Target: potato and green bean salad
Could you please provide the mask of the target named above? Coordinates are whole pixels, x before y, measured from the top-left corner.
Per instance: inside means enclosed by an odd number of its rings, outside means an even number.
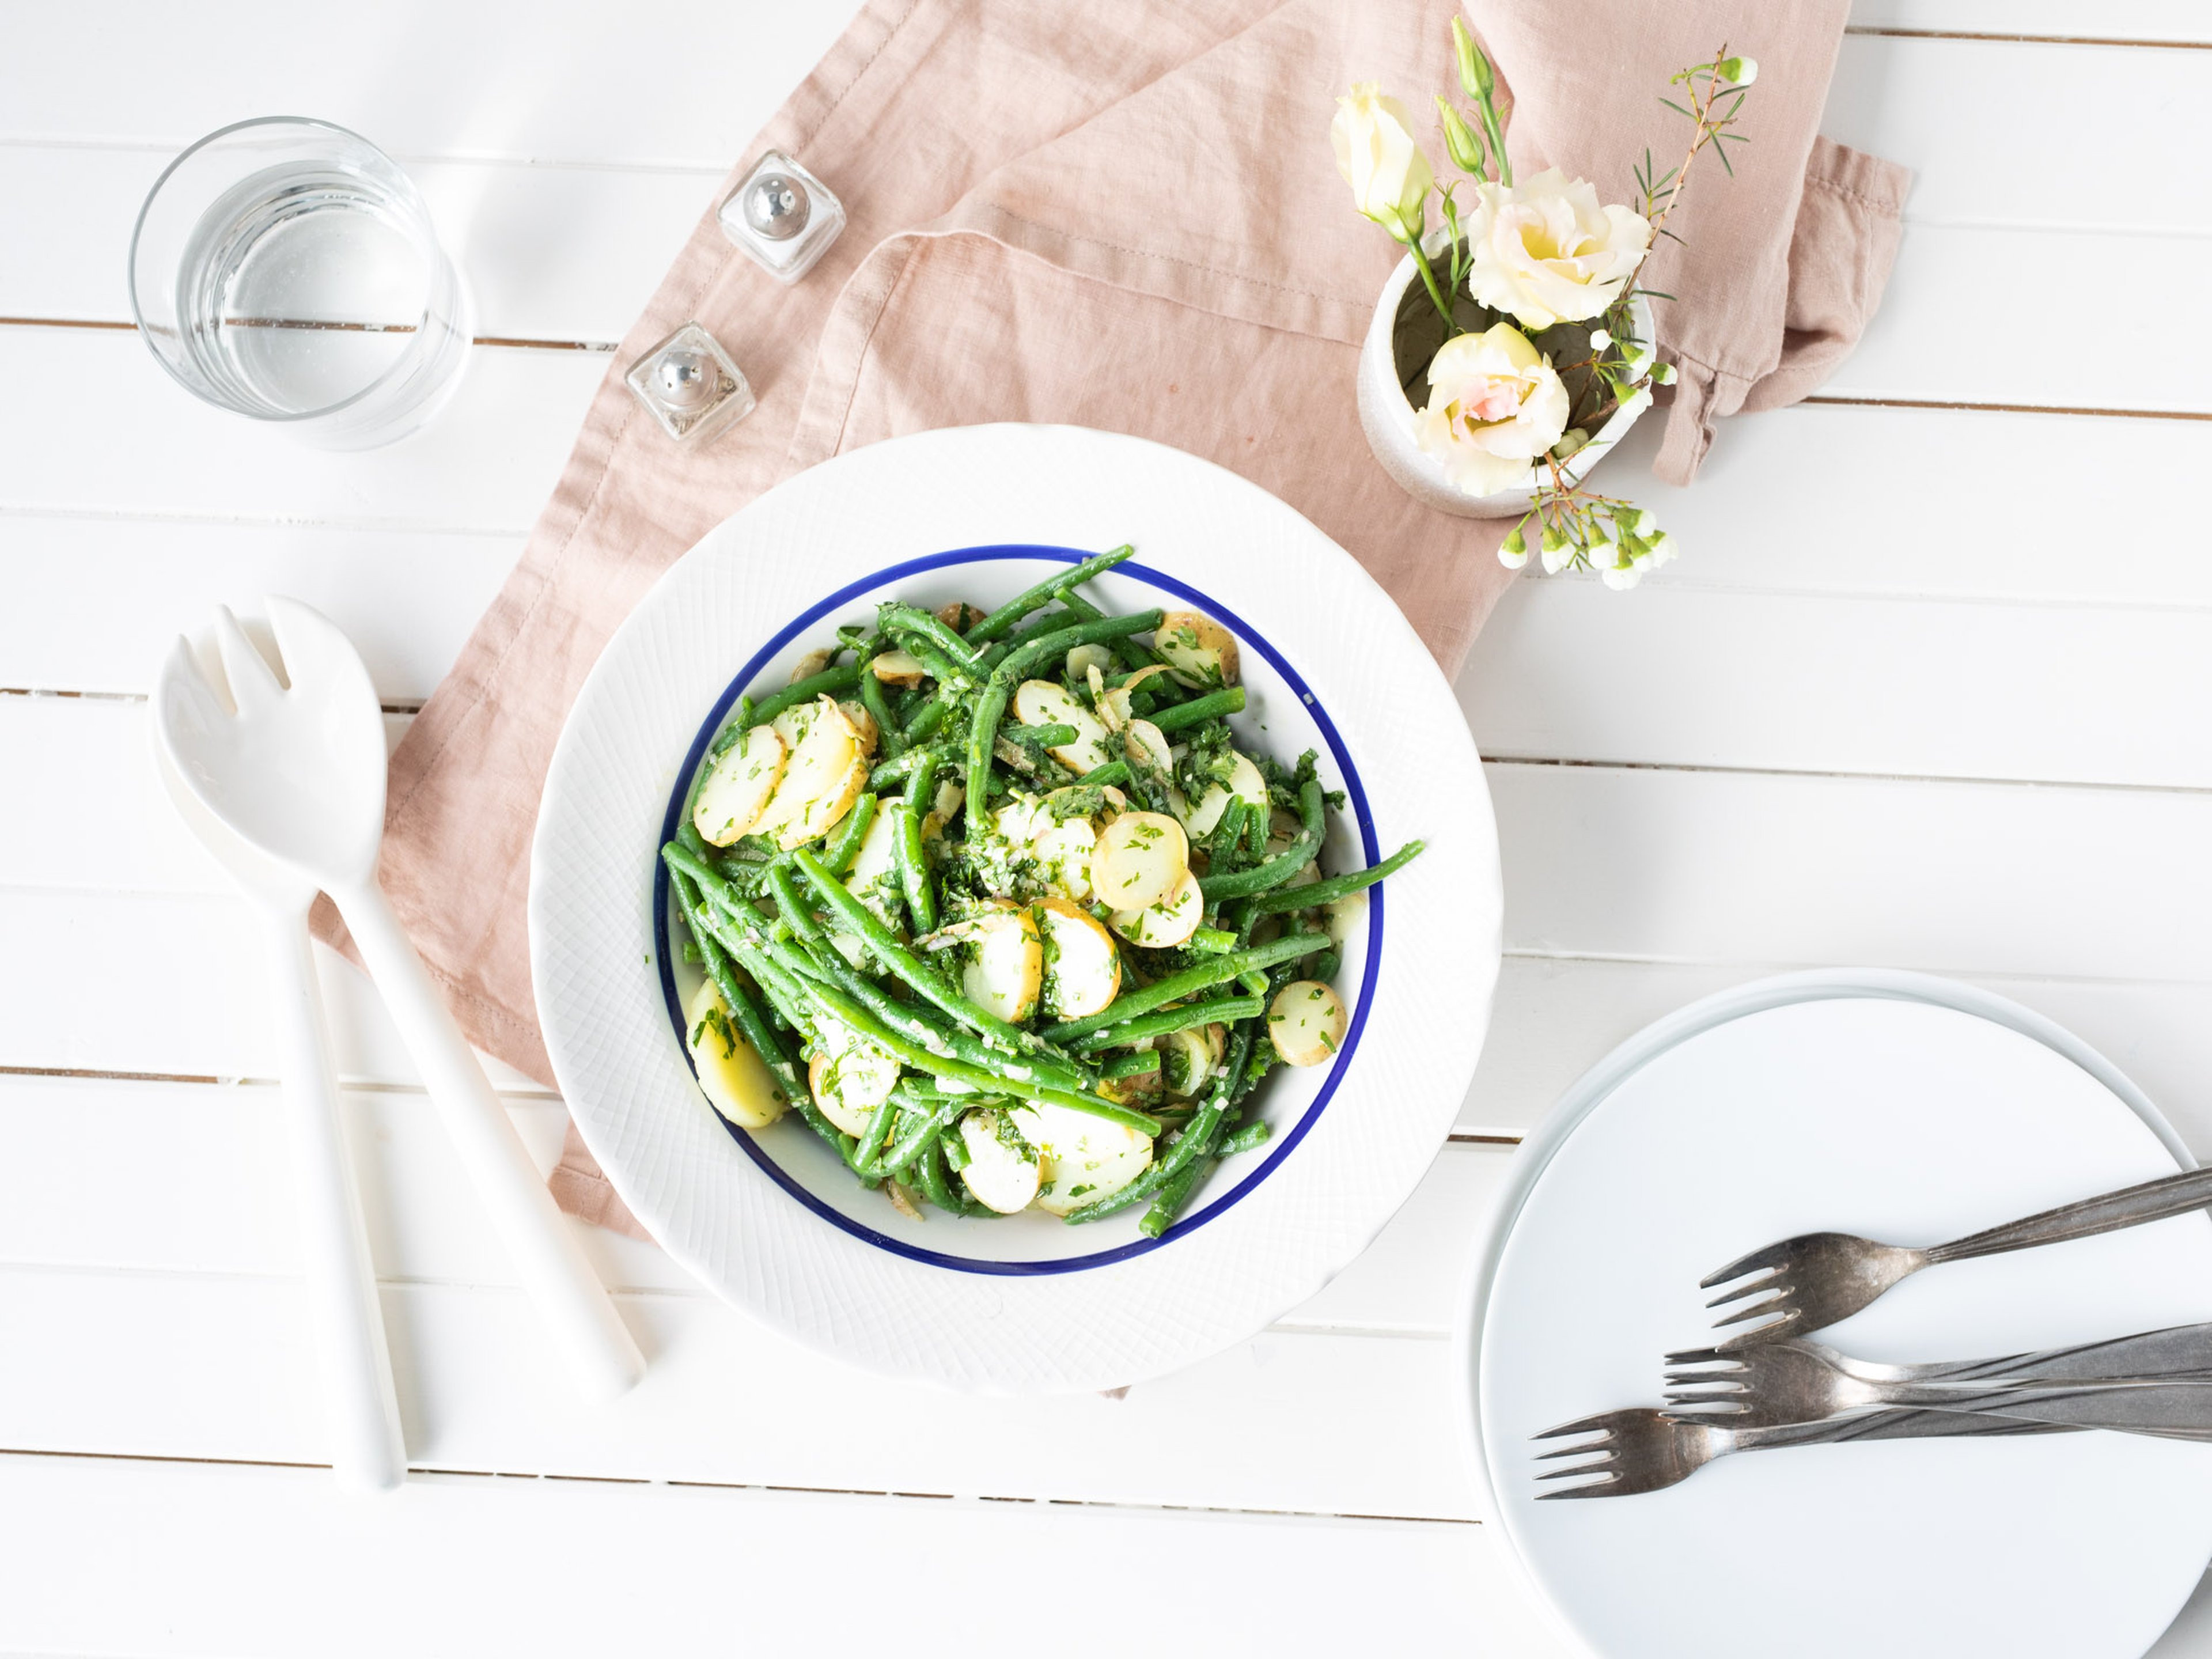
[[[863,1182],[918,1219],[926,1204],[968,1218],[1040,1210],[1078,1224],[1144,1206],[1143,1233],[1164,1232],[1216,1164],[1268,1139],[1252,1091],[1273,1066],[1326,1065],[1344,1040],[1347,1010],[1332,984],[1360,893],[1419,854],[1417,841],[1372,868],[1324,876],[1317,861],[1333,807],[1309,751],[1291,766],[1238,744],[1227,717],[1244,708],[1236,640],[1213,619],[1187,611],[1106,616],[1083,595],[1085,583],[1131,556],[1127,546],[1068,568],[988,614],[960,603],[933,611],[894,600],[800,661],[789,686],[740,707],[714,743],[662,859],[702,981],[685,1012],[688,1043],[704,1094],[735,1125],[759,1131],[794,1110]]]

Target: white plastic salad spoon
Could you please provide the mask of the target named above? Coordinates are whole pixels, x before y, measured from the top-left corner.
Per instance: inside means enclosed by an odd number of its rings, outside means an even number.
[[[273,596],[264,603],[289,687],[277,677],[228,610],[218,611],[215,635],[230,689],[227,702],[199,672],[188,650],[173,653],[155,691],[155,732],[193,796],[248,843],[326,892],[339,908],[520,1278],[584,1394],[594,1401],[613,1400],[643,1376],[644,1361],[476,1058],[388,905],[375,878],[385,817],[386,759],[381,711],[364,664],[336,624],[301,602]]]
[[[261,917],[270,973],[306,1282],[316,1330],[331,1431],[332,1470],[342,1485],[362,1490],[389,1490],[401,1486],[405,1474],[404,1449],[373,1262],[340,1116],[307,922],[316,888],[254,850],[210,814],[185,786],[158,741],[153,757],[164,787],[187,827],[243,890]]]

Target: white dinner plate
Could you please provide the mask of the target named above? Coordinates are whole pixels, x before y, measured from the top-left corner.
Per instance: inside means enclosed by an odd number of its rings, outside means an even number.
[[[1004,426],[933,431],[854,452],[786,482],[710,532],[668,572],[612,638],[580,695],[550,766],[534,847],[530,902],[533,973],[548,1053],[581,1134],[631,1209],[674,1256],[730,1301],[808,1343],[873,1369],[998,1392],[1109,1388],[1176,1369],[1246,1338],[1317,1290],[1361,1250],[1413,1189],[1448,1133],[1478,1058],[1498,965],[1501,899],[1495,828],[1474,745],[1445,679],[1393,603],[1352,558],[1283,503],[1230,472],[1160,445],[1078,428]],[[872,623],[878,599],[994,605],[1083,556],[1127,542],[1137,555],[1088,590],[1111,613],[1188,605],[1214,616],[1239,637],[1248,708],[1232,721],[1243,744],[1289,761],[1312,748],[1326,785],[1347,795],[1324,861],[1333,870],[1364,865],[1419,836],[1428,851],[1378,890],[1345,944],[1339,987],[1352,1012],[1341,1053],[1328,1066],[1273,1074],[1262,1091],[1272,1139],[1218,1169],[1164,1237],[1140,1236],[1141,1207],[1076,1228],[1036,1212],[999,1220],[905,1216],[866,1188],[795,1118],[749,1134],[715,1115],[693,1081],[677,1014],[699,972],[672,951],[658,854],[707,744],[740,695],[781,688],[799,657],[843,623]]]
[[[1538,1431],[1593,1412],[1661,1401],[1661,1355],[1711,1340],[1700,1277],[1762,1243],[1829,1228],[1900,1243],[1929,1243],[2186,1166],[2185,1154],[2149,1103],[2093,1053],[2027,1012],[1966,988],[1905,975],[1797,975],[1711,999],[1631,1042],[1574,1089],[1531,1143],[1468,1288],[1460,1350],[1479,1484],[1522,1569],[1569,1633],[1594,1653],[1628,1659],[2004,1655],[2009,1659],[2135,1659],[2152,1644],[2196,1586],[2212,1553],[2212,1447],[2096,1432],[2001,1441],[1914,1441],[1737,1454],[1655,1494],[1577,1502],[1537,1502]],[[2201,1212],[2093,1239],[1946,1266],[1918,1274],[1820,1340],[1884,1361],[1980,1357],[2212,1318],[2212,1224]]]

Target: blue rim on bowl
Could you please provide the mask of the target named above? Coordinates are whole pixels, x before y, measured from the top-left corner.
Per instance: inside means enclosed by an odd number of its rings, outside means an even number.
[[[1095,1268],[1142,1255],[1192,1231],[1233,1206],[1281,1164],[1319,1117],[1333,1097],[1361,1040],[1379,975],[1386,883],[1370,887],[1365,960],[1359,992],[1340,1053],[1309,1106],[1256,1169],[1219,1198],[1192,1212],[1159,1236],[1078,1256],[1042,1260],[998,1261],[926,1249],[874,1231],[823,1201],[782,1167],[756,1136],[724,1118],[722,1127],[761,1170],[806,1209],[850,1235],[905,1259],[974,1273],[1036,1276]],[[849,583],[817,602],[780,629],[741,667],[705,716],[678,775],[660,830],[663,844],[675,836],[684,799],[710,742],[760,671],[803,632],[848,604],[906,576],[965,564],[1018,560],[1079,563],[1090,554],[1061,547],[1015,544],[957,549],[891,564]],[[1382,856],[1368,799],[1349,752],[1322,704],[1283,656],[1232,611],[1203,592],[1162,572],[1132,560],[1117,567],[1113,574],[1140,580],[1203,610],[1261,654],[1306,708],[1328,747],[1350,801],[1364,862],[1372,866]],[[653,892],[655,960],[673,1039],[690,1064],[669,930],[670,902],[666,868],[656,857]]]

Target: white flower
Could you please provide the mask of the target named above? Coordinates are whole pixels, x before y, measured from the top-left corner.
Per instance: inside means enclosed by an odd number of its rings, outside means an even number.
[[[1589,343],[1593,352],[1602,352],[1612,342],[1612,337],[1607,330],[1601,328],[1589,332]],[[1624,349],[1632,349],[1632,345]]]
[[[1517,525],[1509,533],[1501,544],[1498,555],[1501,563],[1507,568],[1518,570],[1527,564],[1529,555],[1522,528]]]
[[[1722,80],[1747,88],[1756,81],[1758,72],[1757,60],[1749,57],[1731,57],[1720,62],[1715,66]]]
[[[1636,586],[1641,580],[1642,569],[1633,563],[1601,568],[1600,574],[1606,586],[1616,591],[1623,591]]]
[[[1612,305],[1650,247],[1651,231],[1647,221],[1624,205],[1600,205],[1594,187],[1585,180],[1569,180],[1554,167],[1510,189],[1488,181],[1477,185],[1477,199],[1467,222],[1472,257],[1468,289],[1481,302],[1513,315],[1525,329],[1541,331],[1561,320],[1579,320],[1600,315]]]
[[[1381,94],[1377,82],[1355,84],[1349,94],[1340,99],[1330,131],[1339,169],[1353,191],[1357,210],[1382,226],[1401,242],[1410,242],[1420,224],[1433,176],[1429,162],[1413,138],[1408,113],[1401,101]]]
[[[1437,460],[1454,485],[1470,495],[1486,495],[1533,483],[1532,463],[1560,439],[1569,414],[1569,397],[1558,374],[1521,331],[1502,322],[1482,333],[1456,335],[1438,349],[1428,369],[1431,390],[1426,407],[1416,416],[1416,435],[1422,449]]]

